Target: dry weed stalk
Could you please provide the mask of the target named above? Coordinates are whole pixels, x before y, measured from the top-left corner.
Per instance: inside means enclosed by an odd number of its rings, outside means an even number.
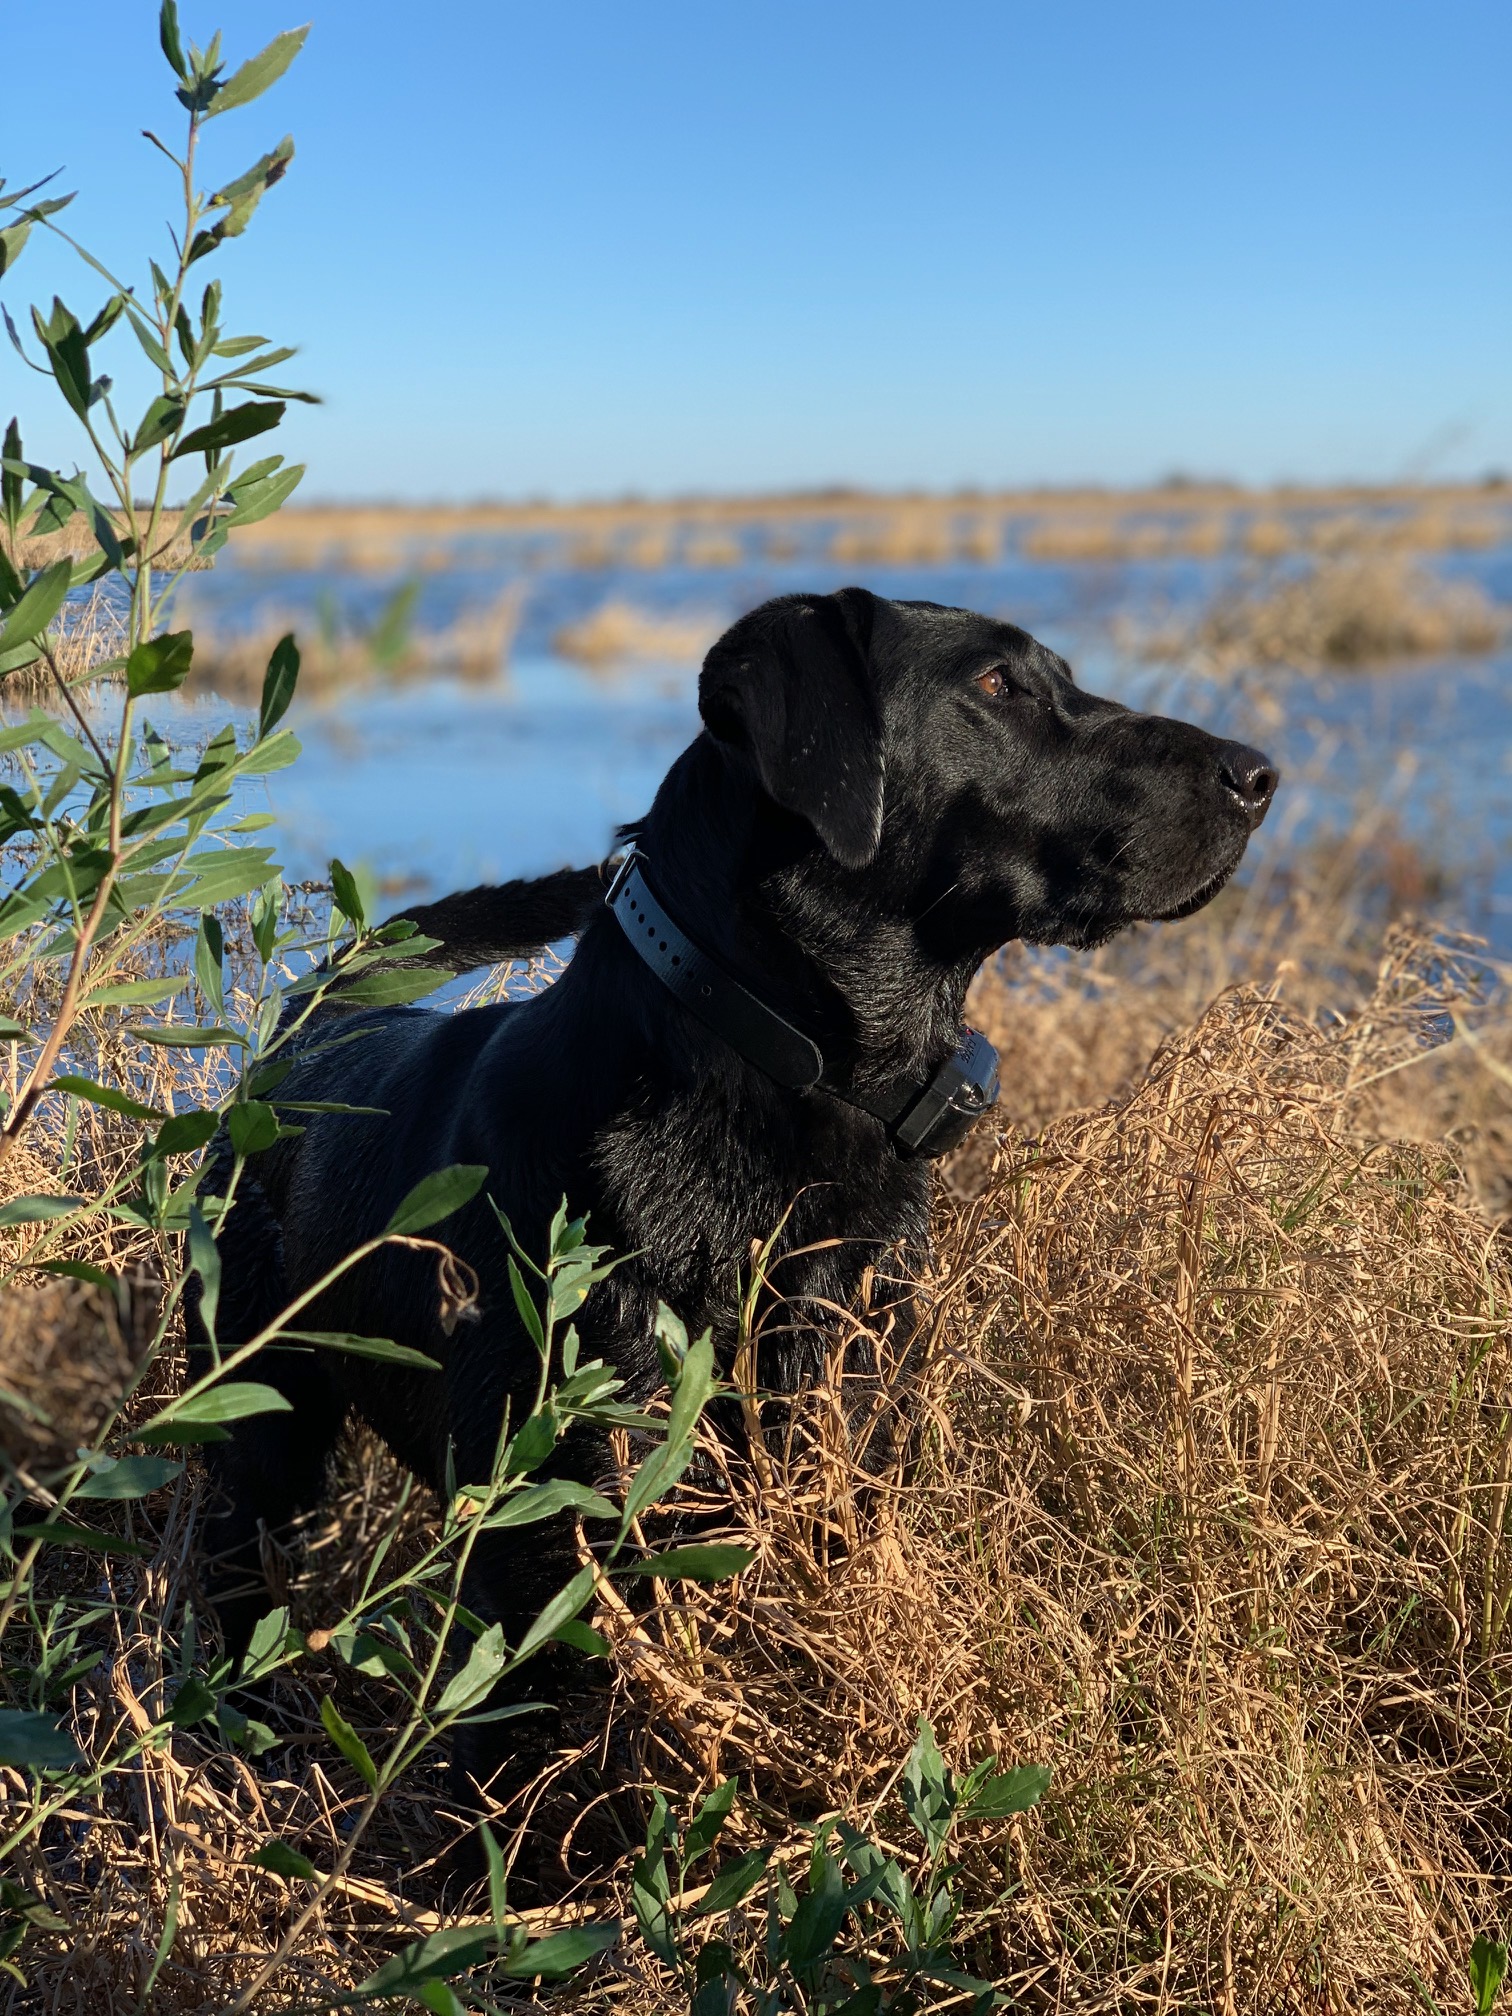
[[[563,1897],[568,1916],[618,1914],[637,1782],[689,1796],[738,1770],[736,1838],[799,1841],[804,1824],[838,1807],[896,1841],[895,1772],[922,1711],[951,1755],[1052,1763],[1055,1783],[1036,1815],[982,1829],[967,1843],[968,1961],[1034,2008],[1384,2012],[1462,2009],[1469,1939],[1512,1907],[1505,1842],[1511,1570],[1503,1537],[1512,1468],[1512,1267],[1447,1148],[1382,1136],[1382,1101],[1449,1068],[1435,1042],[1465,998],[1460,966],[1396,943],[1363,1010],[1323,1025],[1253,990],[1226,993],[1108,1108],[1053,1119],[1035,1139],[999,1127],[940,1206],[923,1365],[895,1396],[917,1426],[912,1467],[863,1476],[833,1383],[743,1459],[711,1446],[701,1490],[758,1559],[733,1590],[673,1584],[638,1611],[605,1593],[597,1621],[616,1647],[611,1677],[573,1702],[562,1757],[498,1816],[501,1832],[533,1833],[538,1895]],[[153,2006],[186,2011],[222,2006],[298,1909],[299,1890],[247,1860],[271,1834],[330,1867],[355,1790],[318,1735],[318,1697],[329,1688],[359,1732],[385,1724],[383,1683],[318,1657],[276,1682],[280,1749],[253,1769],[204,1733],[184,1729],[23,1855],[22,1875],[74,1928],[27,1946],[37,1995],[123,2007],[140,1991],[174,1899],[178,1915]],[[453,1833],[436,1762],[412,1777],[261,2007],[317,2006],[438,1919],[435,1866]],[[85,1742],[162,1709],[192,1593],[200,1488],[190,1475],[120,1517],[145,1557],[92,1563],[118,1607],[91,1629],[103,1662],[75,1685],[75,1722]],[[283,1566],[302,1625],[339,1613],[389,1520],[417,1546],[431,1515],[369,1441],[356,1440],[306,1559]],[[80,1409],[119,1378],[132,1333],[83,1292],[52,1323],[49,1363],[78,1365]],[[668,2009],[659,1971],[627,1941],[562,2006]],[[80,1558],[52,1549],[43,1597],[77,1583]],[[6,1385],[29,1350],[23,1317],[8,1314]],[[758,1346],[745,1407],[760,1411]]]

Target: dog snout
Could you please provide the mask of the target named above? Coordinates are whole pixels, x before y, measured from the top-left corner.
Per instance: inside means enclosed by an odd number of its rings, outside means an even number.
[[[1252,829],[1258,827],[1268,811],[1279,780],[1279,773],[1268,757],[1246,745],[1226,741],[1219,748],[1218,771],[1221,787],[1236,800]]]

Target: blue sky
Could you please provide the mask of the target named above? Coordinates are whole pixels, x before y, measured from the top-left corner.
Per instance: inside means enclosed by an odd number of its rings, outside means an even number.
[[[212,124],[208,176],[222,181],[291,130],[299,157],[220,268],[238,325],[303,345],[303,379],[328,400],[284,430],[311,470],[306,495],[332,498],[648,494],[847,482],[880,485],[1150,480],[1176,468],[1251,480],[1470,474],[1512,463],[1512,13],[1503,0],[1142,0],[764,1],[606,0],[402,6],[383,0],[181,0],[187,35],[224,25],[233,62],[315,7],[307,51],[273,94]],[[97,250],[139,272],[172,202],[172,172],[137,131],[177,120],[149,0],[72,0],[67,9],[0,0],[9,79],[0,120],[0,173],[17,182],[65,164],[75,226]],[[46,249],[29,249],[0,293],[13,312],[57,287],[82,312],[98,291]],[[73,453],[7,346],[2,347],[0,406],[20,409],[33,451]]]

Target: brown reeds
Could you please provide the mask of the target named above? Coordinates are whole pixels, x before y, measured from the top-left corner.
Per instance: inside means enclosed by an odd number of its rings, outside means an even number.
[[[252,633],[220,632],[211,621],[193,620],[196,646],[189,690],[213,691],[229,699],[254,705],[260,693],[271,651],[281,635],[296,632],[301,655],[300,694],[307,699],[425,678],[452,678],[481,683],[503,676],[507,671],[525,600],[523,583],[514,582],[483,606],[464,609],[452,622],[433,628],[400,624],[391,640],[382,637],[382,619],[376,632],[342,633],[307,624],[292,614],[265,618]]]
[[[626,661],[639,660],[676,665],[698,663],[724,626],[719,616],[698,614],[662,615],[623,600],[610,600],[576,622],[561,627],[551,639],[555,652],[595,670],[606,670]]]
[[[1349,547],[1312,563],[1301,574],[1267,575],[1221,594],[1184,638],[1160,637],[1146,645],[1153,655],[1182,655],[1194,650],[1218,665],[1353,665],[1411,657],[1475,654],[1495,649],[1507,634],[1509,617],[1475,582],[1443,580],[1400,551],[1361,552]]]
[[[627,1916],[625,1848],[647,1783],[685,1801],[732,1771],[742,1781],[731,1841],[801,1844],[807,1823],[836,1808],[897,1842],[896,1770],[923,1712],[957,1764],[987,1753],[1053,1766],[1052,1788],[1033,1816],[972,1830],[964,1842],[965,1958],[1029,2008],[1380,2012],[1465,2011],[1468,1945],[1512,1910],[1505,1783],[1512,1760],[1508,1452],[1512,1445],[1512,1265],[1463,1169],[1506,1138],[1508,1026],[1473,953],[1405,934],[1339,949],[1340,917],[1317,895],[1291,899],[1290,944],[1275,945],[1245,912],[1181,927],[1115,961],[1003,970],[983,981],[974,1009],[1006,1038],[1011,1109],[970,1142],[942,1188],[918,1359],[890,1396],[913,1425],[913,1461],[880,1477],[862,1474],[836,1383],[819,1390],[747,1458],[709,1445],[705,1499],[758,1558],[736,1586],[668,1585],[637,1611],[605,1589],[597,1621],[616,1648],[605,1677],[570,1701],[561,1754],[496,1816],[519,1858],[514,1901],[566,1916]],[[274,1684],[278,1747],[254,1768],[204,1728],[179,1728],[19,1854],[13,1873],[70,1925],[26,1940],[27,2007],[134,2007],[161,1951],[153,2009],[224,2008],[291,1921],[304,1891],[249,1860],[272,1835],[328,1868],[360,1789],[324,1739],[316,1710],[328,1690],[359,1732],[392,1715],[385,1683],[319,1652]],[[110,1603],[85,1630],[67,1718],[87,1751],[162,1714],[193,1595],[204,1490],[193,1470],[149,1500],[111,1515],[140,1556],[45,1554],[33,1609],[97,1583]],[[6,1458],[21,1486],[50,1449],[83,1438],[135,1364],[153,1291],[151,1246],[109,1257],[131,1277],[123,1296],[68,1281],[12,1288],[0,1312]],[[486,1903],[441,1899],[436,1862],[456,1833],[437,1759],[406,1782],[344,1883],[258,2001],[259,2009],[324,2007],[411,1938]],[[392,1461],[356,1436],[305,1555],[272,1562],[306,1631],[340,1612],[401,1498]],[[559,2000],[564,2008],[676,2009],[674,1987],[631,1935]],[[889,1363],[905,1356],[880,1292],[857,1312]],[[130,1151],[132,1122],[100,1115],[102,1171]],[[1197,1000],[1220,964],[1273,978]],[[52,1183],[57,1129],[41,1132],[29,1182]],[[743,1371],[748,1416],[761,1416],[759,1336]],[[417,1499],[399,1517],[400,1551],[431,1517]]]
[[[1340,549],[1422,552],[1480,549],[1512,540],[1512,508],[1505,488],[1469,485],[1287,488],[1256,492],[1215,484],[1118,492],[1091,489],[887,495],[846,491],[571,505],[385,506],[294,506],[240,534],[238,548],[244,563],[293,569],[323,566],[389,571],[444,565],[460,541],[480,536],[526,535],[555,541],[565,562],[584,568],[736,565],[749,546],[781,559],[793,554],[803,527],[829,526],[832,558],[855,566],[934,564],[962,558],[990,565],[1006,543],[1036,557],[1091,562],[1244,552],[1260,557]]]

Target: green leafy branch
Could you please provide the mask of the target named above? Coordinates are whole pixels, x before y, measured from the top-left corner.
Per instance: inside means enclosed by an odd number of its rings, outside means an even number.
[[[192,270],[245,230],[263,196],[286,172],[295,150],[287,137],[235,179],[208,193],[197,185],[196,159],[205,122],[257,99],[289,68],[308,31],[289,31],[226,77],[217,34],[205,50],[183,47],[174,0],[162,0],[159,37],[188,120],[183,155],[147,135],[179,172],[184,210],[168,269],[151,260],[144,294],[120,280],[56,221],[74,196],[41,196],[42,182],[0,198],[0,279],[6,279],[38,226],[61,238],[112,291],[87,322],[56,297],[49,312],[31,309],[34,357],[5,306],[6,332],[23,363],[52,384],[76,420],[114,496],[111,509],[96,498],[87,479],[27,461],[15,418],[6,429],[0,464],[0,677],[40,660],[74,721],[76,736],[44,717],[5,727],[0,743],[22,766],[24,793],[0,792],[0,841],[24,833],[38,851],[38,866],[0,900],[0,935],[10,941],[64,904],[67,924],[40,955],[67,961],[56,1014],[0,1127],[0,1165],[12,1151],[36,1108],[84,999],[91,951],[102,932],[157,900],[205,907],[238,891],[225,886],[213,897],[200,879],[147,891],[131,883],[173,851],[170,826],[195,836],[238,778],[291,759],[295,746],[270,734],[288,678],[271,676],[253,753],[217,740],[187,795],[130,813],[140,701],[181,687],[192,665],[190,633],[156,634],[184,570],[211,561],[235,528],[277,511],[304,474],[273,455],[238,470],[233,449],[277,427],[290,401],[314,396],[268,379],[295,352],[225,328],[220,281],[208,281],[193,312],[188,304]],[[127,590],[126,649],[90,673],[122,673],[125,691],[112,733],[98,733],[63,672],[53,631],[71,592],[111,574]],[[157,373],[161,389],[136,421],[124,422],[94,352],[109,339],[130,335]],[[24,543],[66,531],[78,521],[89,535],[91,551],[29,567]],[[169,486],[198,456],[205,471],[186,502],[169,510]],[[144,780],[160,793],[169,781],[153,761]],[[28,758],[38,751],[51,761],[44,775]]]

